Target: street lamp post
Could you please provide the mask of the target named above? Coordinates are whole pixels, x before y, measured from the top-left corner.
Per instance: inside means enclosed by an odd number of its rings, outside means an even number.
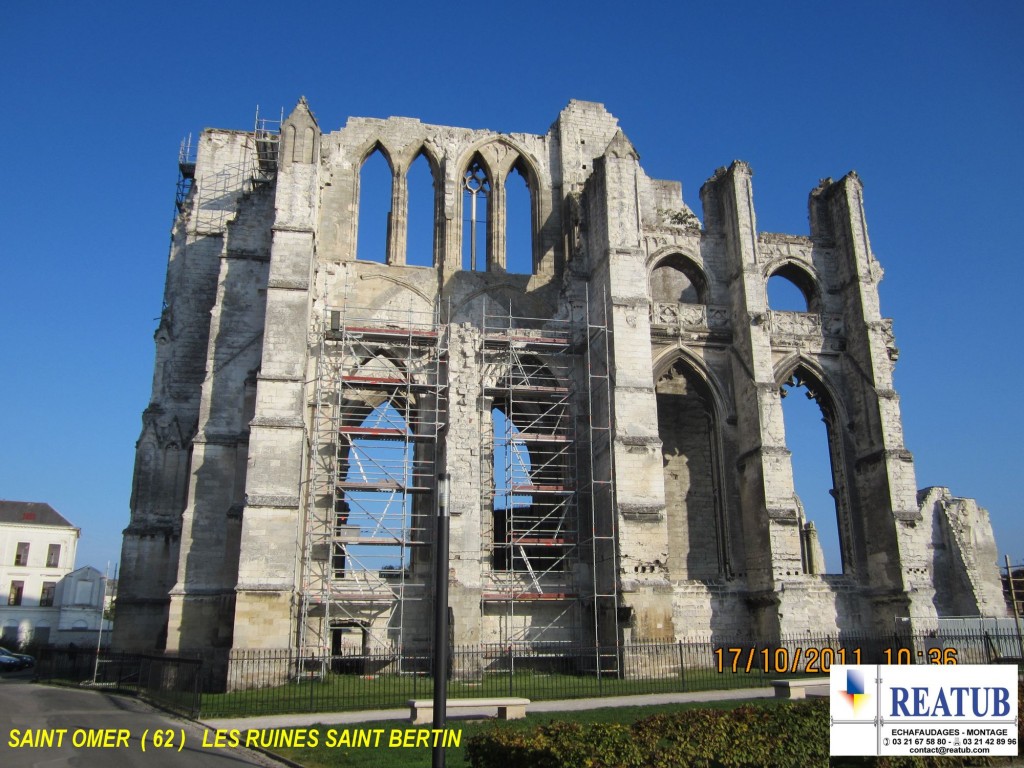
[[[433,726],[435,733],[432,757],[432,768],[445,768],[445,757],[443,733],[446,720],[447,675],[448,661],[448,613],[449,525],[450,521],[448,508],[449,474],[438,474],[438,498],[435,552],[435,578],[434,665]]]

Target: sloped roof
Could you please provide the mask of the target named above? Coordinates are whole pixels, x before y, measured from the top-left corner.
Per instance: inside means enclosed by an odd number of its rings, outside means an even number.
[[[0,523],[10,523],[34,525],[43,525],[63,527],[75,527],[47,503],[0,500]]]

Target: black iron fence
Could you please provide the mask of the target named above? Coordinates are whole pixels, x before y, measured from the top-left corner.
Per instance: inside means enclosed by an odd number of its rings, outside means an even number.
[[[450,654],[447,691],[450,698],[517,696],[536,700],[581,698],[763,687],[782,677],[826,675],[833,664],[993,663],[999,661],[1013,662],[1019,655],[1016,634],[966,632],[953,635],[875,635],[848,633],[838,636],[805,634],[764,643],[748,639],[708,642],[637,643],[616,647],[550,646],[455,646]],[[245,716],[278,713],[400,708],[409,700],[433,697],[432,653],[427,652],[353,652],[332,656],[304,656],[290,651],[233,651],[228,658],[228,678],[223,692],[203,693],[202,712],[205,717]]]
[[[965,631],[954,633],[872,635],[848,633],[837,636],[805,634],[764,642],[744,638],[731,641],[636,643],[615,647],[551,646],[455,646],[450,654],[448,696],[454,698],[513,696],[542,700],[765,687],[775,678],[801,676],[825,676],[835,664],[1019,663],[1023,654],[1015,632]],[[114,688],[140,694],[167,708],[189,716],[213,718],[300,712],[389,709],[404,707],[409,699],[430,699],[434,693],[431,650],[413,651],[348,652],[338,655],[306,655],[287,650],[235,651],[206,665],[198,659],[135,653],[102,652],[97,663],[95,652],[52,648],[40,655],[37,669],[41,679]]]
[[[36,676],[42,681],[117,691],[141,696],[168,710],[190,717],[199,717],[200,711],[203,664],[201,659],[162,654],[115,651],[77,648],[73,646],[64,648],[48,647],[37,651]]]

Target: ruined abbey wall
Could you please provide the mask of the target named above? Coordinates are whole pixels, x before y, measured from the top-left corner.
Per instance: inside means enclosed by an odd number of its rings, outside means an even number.
[[[700,190],[703,221],[686,205],[679,183],[648,178],[617,120],[598,104],[572,101],[543,136],[427,125],[409,118],[351,119],[343,129],[325,134],[303,100],[275,133],[206,130],[201,137],[173,232],[151,398],[138,445],[131,520],[125,533],[115,642],[122,647],[200,649],[429,645],[433,527],[438,474],[451,476],[450,599],[458,643],[602,643],[890,630],[899,618],[925,630],[950,613],[1003,614],[988,516],[975,503],[930,490],[919,498],[892,377],[899,350],[877,299],[882,272],[868,241],[862,184],[855,174],[823,181],[809,193],[809,235],[770,234],[757,230],[751,168],[739,161],[715,171]],[[785,393],[806,393],[820,408],[826,425],[842,563],[825,563],[794,483],[782,412]],[[378,152],[393,175],[383,260],[360,259],[361,169]],[[428,243],[409,233],[410,168],[426,159],[432,179],[433,234]],[[508,246],[509,184],[524,182],[529,192],[529,245]],[[806,312],[773,310],[765,286],[774,275],[793,283],[806,301]]]

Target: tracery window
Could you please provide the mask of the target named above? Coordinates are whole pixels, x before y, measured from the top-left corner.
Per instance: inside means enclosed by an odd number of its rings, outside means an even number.
[[[473,159],[462,178],[463,200],[463,269],[469,271],[486,271],[488,267],[488,240],[490,219],[491,181],[487,172],[478,159]]]

